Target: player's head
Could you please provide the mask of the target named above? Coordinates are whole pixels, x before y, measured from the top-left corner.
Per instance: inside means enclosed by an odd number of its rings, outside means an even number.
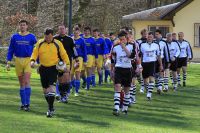
[[[162,34],[161,30],[157,29],[155,32],[155,38],[158,39],[162,38]]]
[[[60,25],[58,28],[58,33],[61,35],[66,35],[67,33],[67,29],[64,25]]]
[[[49,28],[46,28],[44,33],[45,37],[45,41],[48,43],[51,43],[53,40],[53,32],[54,34],[53,29]]]
[[[173,40],[177,40],[177,34],[176,33],[172,33],[172,38]]]
[[[126,44],[128,42],[127,37],[127,33],[124,31],[120,31],[118,35],[118,37],[120,41],[121,44]]]
[[[143,29],[141,32],[141,37],[143,38],[147,38],[148,34],[148,33],[147,29]]]
[[[183,32],[179,32],[178,35],[178,40],[183,40],[184,38],[184,33]]]
[[[116,37],[114,33],[112,32],[108,34],[110,35],[109,36],[111,40],[114,40]]]
[[[24,20],[20,20],[19,23],[19,28],[20,32],[27,32],[28,28],[28,21]]]
[[[93,35],[96,39],[100,34],[100,33],[98,29],[94,29],[93,31]]]
[[[172,33],[167,33],[166,36],[167,41],[170,42],[172,41]]]
[[[153,42],[154,36],[153,32],[149,32],[148,34],[147,41],[149,42]]]
[[[91,28],[88,26],[87,25],[84,29],[84,35],[86,36],[90,36],[91,34]]]
[[[80,30],[77,26],[74,30],[74,35],[75,37],[79,37],[80,35]]]

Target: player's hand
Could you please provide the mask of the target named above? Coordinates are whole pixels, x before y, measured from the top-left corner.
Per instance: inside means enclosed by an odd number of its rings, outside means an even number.
[[[142,64],[138,65],[137,64],[136,72],[138,73],[142,73],[143,69],[144,68],[140,65]]]
[[[30,64],[31,68],[34,68],[35,66],[35,62],[33,61],[32,60]]]
[[[10,65],[11,64],[7,63],[6,68],[7,71],[10,71]]]

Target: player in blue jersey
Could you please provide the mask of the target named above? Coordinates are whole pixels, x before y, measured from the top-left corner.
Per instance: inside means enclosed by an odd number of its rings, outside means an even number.
[[[109,52],[108,53],[108,48],[106,43],[104,39],[105,38],[100,37],[100,33],[98,29],[94,29],[93,31],[93,35],[95,39],[97,51],[98,57],[97,62],[96,66],[97,64],[97,69],[99,77],[99,85],[101,85],[103,80],[103,76],[102,69],[104,61],[105,58],[106,60],[106,57]]]
[[[75,96],[78,96],[80,87],[80,80],[82,67],[86,67],[87,65],[87,52],[86,45],[84,39],[80,37],[80,30],[79,28],[75,28],[74,31],[74,37],[73,37],[77,53],[78,57],[78,58],[73,60],[72,64],[71,75],[71,79],[75,81],[72,82],[74,82],[75,88]],[[75,79],[74,77],[75,75]]]
[[[92,80],[95,81],[95,75],[92,74],[93,70],[93,68],[95,65],[96,63],[97,65],[97,60],[98,56],[96,47],[95,40],[91,35],[91,28],[89,27],[85,27],[84,30],[84,34],[83,38],[86,44],[87,52],[87,63],[86,67],[82,69],[83,71],[82,73],[83,75],[85,70],[87,73],[87,78],[86,80],[87,84],[87,88],[85,89],[89,90],[90,88],[90,84]]]
[[[32,34],[27,31],[28,29],[28,22],[25,20],[21,20],[19,23],[19,31],[21,32],[13,34],[11,38],[9,47],[7,55],[7,64],[6,66],[7,70],[10,70],[10,63],[13,58],[14,55],[15,59],[15,66],[16,74],[18,77],[20,88],[19,92],[21,100],[21,105],[20,110],[22,110],[29,111],[30,103],[31,90],[30,83],[31,71],[30,62],[30,58],[33,51],[34,46],[37,41],[35,35]]]

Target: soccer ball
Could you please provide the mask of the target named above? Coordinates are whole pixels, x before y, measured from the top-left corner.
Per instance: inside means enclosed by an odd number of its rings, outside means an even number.
[[[63,61],[59,61],[57,65],[56,64],[56,68],[59,72],[63,72],[66,71],[66,65]]]
[[[111,62],[110,58],[109,60],[108,58],[105,63],[105,68],[108,70],[110,70]]]

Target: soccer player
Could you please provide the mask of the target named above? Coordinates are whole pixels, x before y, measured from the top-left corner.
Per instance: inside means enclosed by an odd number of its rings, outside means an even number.
[[[186,85],[187,69],[187,62],[191,60],[192,60],[193,56],[192,50],[189,42],[185,40],[184,39],[184,34],[183,32],[179,32],[178,35],[178,41],[181,51],[180,55],[178,59],[178,67],[177,71],[178,75],[178,85],[181,86],[181,82],[180,73],[181,68],[182,68],[183,74],[183,84],[184,88]]]
[[[100,37],[100,34],[98,29],[94,29],[93,31],[93,35],[95,39],[96,47],[98,56],[97,63],[97,69],[99,77],[99,85],[101,85],[103,81],[103,74],[102,69],[104,61],[105,58],[106,60],[108,52],[108,48],[106,43],[104,39],[105,38]],[[93,84],[94,86],[94,83]]]
[[[54,108],[55,92],[55,86],[57,79],[58,71],[56,68],[57,63],[58,65],[59,60],[62,60],[65,64],[69,66],[70,64],[70,62],[67,54],[61,42],[53,38],[53,30],[49,28],[47,28],[44,33],[45,37],[37,42],[32,54],[31,59],[31,67],[33,67],[35,66],[35,62],[39,56],[40,65],[39,70],[39,71],[41,83],[43,88],[43,92],[46,100],[48,104],[48,108],[47,117],[52,117],[54,112]],[[62,70],[68,72],[70,68],[66,68]]]
[[[136,41],[140,47],[140,44],[146,42],[147,40],[148,33],[147,29],[143,29],[142,31],[141,29],[141,38],[136,40]],[[142,74],[141,72],[138,78],[141,86],[140,91],[140,93],[144,93],[144,87],[145,89],[144,85],[144,81],[142,75]]]
[[[74,31],[74,41],[77,53],[78,54],[78,58],[73,60],[71,72],[71,79],[75,81],[74,82],[75,86],[75,96],[79,96],[80,83],[81,71],[83,66],[85,66],[86,68],[87,62],[87,52],[86,45],[84,39],[80,37],[80,30],[79,28],[75,28]],[[75,79],[74,79],[74,75],[75,75]]]
[[[155,85],[157,88],[157,93],[160,94],[161,94],[163,87],[164,80],[166,85],[168,83],[168,79],[169,78],[165,77],[164,76],[165,73],[169,73],[168,62],[169,64],[169,50],[168,45],[167,45],[165,40],[162,37],[162,35],[161,30],[157,29],[155,32],[155,42],[159,44],[160,51],[161,53],[159,54],[161,54],[163,69],[163,71],[160,71],[159,68],[159,64],[160,66],[159,62],[157,62],[156,69],[155,81]]]
[[[168,46],[169,50],[170,57],[170,61],[171,61],[169,65],[170,66],[170,70],[172,71],[173,82],[174,80],[173,84],[173,88],[175,92],[177,88],[177,58],[179,57],[180,53],[180,49],[178,44],[177,41],[173,41],[172,36],[172,34],[171,33],[167,33],[166,36],[166,42]],[[164,82],[164,90],[162,91],[167,92],[168,90],[168,82]],[[167,73],[165,73],[165,77],[168,78],[169,74],[169,72]]]
[[[121,31],[118,35],[120,43],[113,46],[112,51],[111,49],[112,57],[115,61],[114,84],[114,91],[115,89],[114,98],[114,106],[113,115],[114,115],[118,116],[119,114],[120,95],[121,89],[122,91],[121,87],[123,87],[125,94],[123,103],[123,107],[122,109],[123,113],[127,114],[130,97],[129,91],[131,83],[131,70],[132,66],[131,63],[131,59],[134,58],[134,52],[133,45],[129,44],[127,40],[127,34],[125,31]]]
[[[154,83],[155,69],[157,59],[159,63],[159,68],[161,72],[163,69],[162,61],[160,53],[159,45],[153,41],[154,37],[153,33],[151,32],[149,32],[148,35],[147,42],[141,43],[140,46],[140,57],[142,57],[142,66],[143,68],[142,75],[144,79],[144,82],[145,86],[148,90],[147,95],[147,99],[150,100],[151,100],[153,88],[154,88]]]
[[[35,35],[32,34],[27,31],[28,29],[28,22],[25,20],[21,20],[19,23],[19,31],[21,32],[13,34],[11,38],[9,47],[7,55],[7,64],[6,66],[7,70],[10,70],[10,63],[13,57],[14,54],[15,58],[15,66],[16,74],[18,77],[20,88],[19,92],[21,100],[21,105],[20,110],[22,110],[29,111],[30,103],[31,90],[30,81],[31,74],[30,59],[34,46],[37,41]]]
[[[91,28],[87,26],[87,27],[84,28],[84,34],[83,38],[86,44],[87,52],[87,63],[86,67],[84,71],[86,70],[87,74],[87,88],[85,89],[89,90],[90,88],[91,80],[92,82],[94,87],[95,79],[95,74],[93,72],[94,69],[92,68],[97,64],[97,60],[98,56],[96,46],[95,40],[91,35]],[[83,75],[86,72],[82,72]]]
[[[77,54],[74,42],[72,38],[68,36],[67,37],[68,31],[68,30],[64,25],[60,25],[58,28],[58,34],[53,37],[58,40],[62,43],[67,54],[69,58],[70,62],[70,64],[72,64],[72,60],[77,58]],[[58,72],[58,84],[56,88],[56,92],[57,92],[56,96],[58,97],[60,92],[61,97],[60,102],[62,102],[66,103],[68,99],[70,92],[70,73],[69,73],[70,71],[66,72]],[[73,66],[70,66],[70,70],[72,67]]]

